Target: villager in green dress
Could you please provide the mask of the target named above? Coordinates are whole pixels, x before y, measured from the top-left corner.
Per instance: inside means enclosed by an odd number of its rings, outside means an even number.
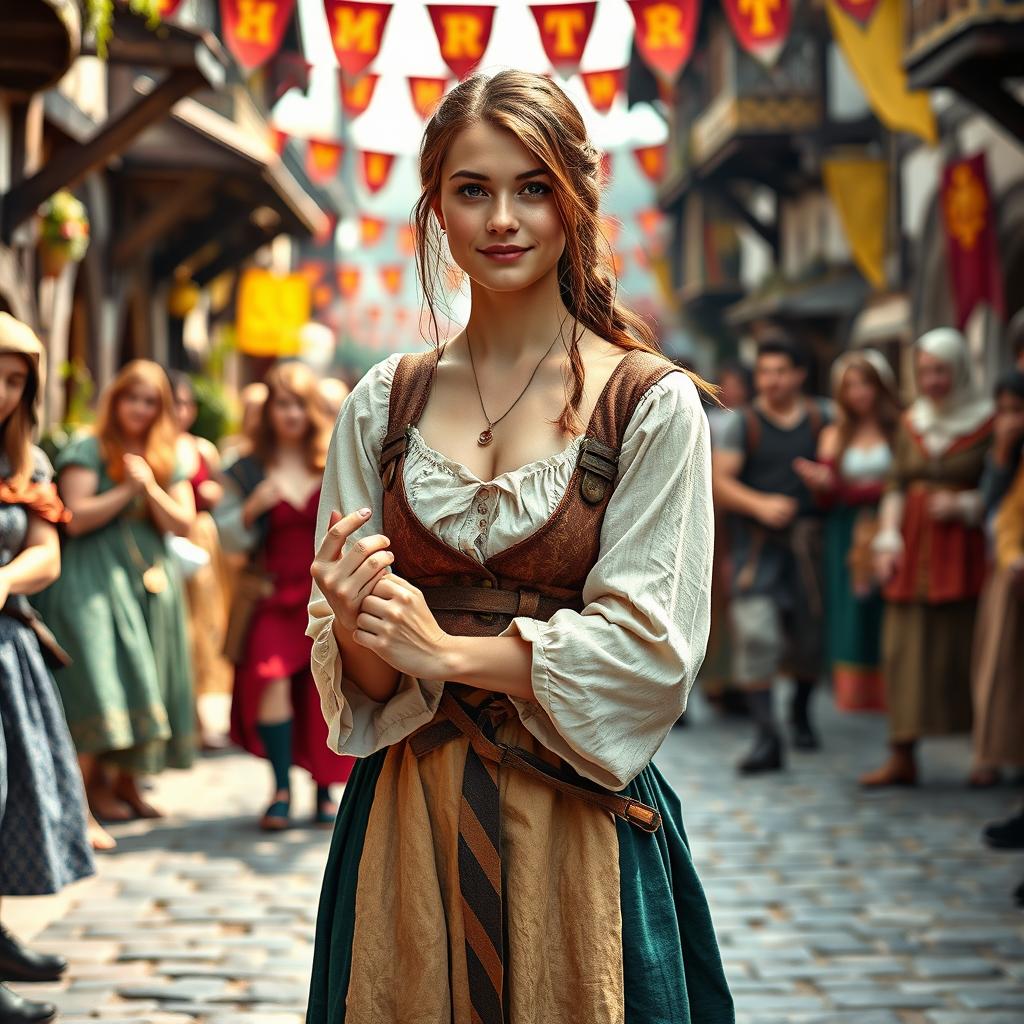
[[[192,764],[195,745],[195,714],[182,582],[161,535],[146,512],[145,497],[138,498],[109,523],[87,534],[64,537],[61,578],[34,599],[44,619],[74,662],[55,673],[72,736],[79,754],[94,754],[132,774],[154,773],[165,767],[186,768]],[[60,454],[54,464],[58,475],[69,466],[81,466],[98,473],[97,495],[115,486],[106,469],[96,437],[88,436],[72,442]],[[146,568],[161,565],[166,585],[157,593],[148,592],[142,580]],[[185,478],[177,473],[171,483]]]

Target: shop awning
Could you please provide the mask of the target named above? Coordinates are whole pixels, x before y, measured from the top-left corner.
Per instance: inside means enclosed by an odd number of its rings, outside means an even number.
[[[786,285],[767,293],[751,295],[733,306],[726,312],[726,319],[731,325],[739,326],[758,320],[775,318],[788,319],[817,319],[850,317],[863,307],[870,292],[869,286],[856,271],[846,270],[828,277],[800,284]]]

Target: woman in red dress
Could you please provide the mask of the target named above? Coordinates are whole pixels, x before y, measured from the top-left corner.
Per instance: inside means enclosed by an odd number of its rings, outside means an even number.
[[[260,823],[263,830],[276,831],[291,825],[289,771],[293,763],[309,772],[316,783],[317,823],[333,823],[336,808],[329,790],[330,784],[347,781],[353,759],[332,753],[327,746],[327,730],[310,670],[311,642],[306,636],[309,571],[323,470],[331,427],[319,395],[317,378],[307,366],[292,362],[275,367],[267,376],[268,397],[252,439],[252,452],[226,469],[226,497],[215,512],[224,547],[249,554],[249,580],[265,580],[265,593],[256,601],[237,660],[231,718],[232,738],[247,751],[271,761],[275,787],[271,802]]]

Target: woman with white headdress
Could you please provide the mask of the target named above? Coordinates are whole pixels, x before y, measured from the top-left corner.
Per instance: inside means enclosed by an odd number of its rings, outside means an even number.
[[[976,608],[986,569],[986,544],[981,526],[985,507],[978,487],[992,433],[994,404],[972,387],[967,341],[957,329],[939,328],[926,333],[916,345],[915,368],[918,396],[899,425],[894,460],[880,514],[881,528],[873,543],[877,574],[885,589],[887,604],[883,628],[882,650],[890,726],[890,757],[881,768],[862,777],[864,786],[913,785],[917,779],[915,749],[917,740],[925,736],[969,732],[971,725],[971,650]]]
[[[794,468],[828,512],[825,523],[824,558],[828,648],[836,703],[845,710],[879,710],[885,706],[880,661],[880,639],[883,604],[874,576],[870,544],[877,530],[878,507],[893,460],[893,447],[900,414],[894,375],[885,357],[873,349],[858,349],[844,354],[834,363],[831,374],[837,421],[824,427],[819,437],[817,460],[797,459]]]

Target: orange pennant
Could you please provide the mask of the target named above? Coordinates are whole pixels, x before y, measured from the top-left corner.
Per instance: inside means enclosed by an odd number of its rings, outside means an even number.
[[[614,246],[618,240],[621,230],[621,225],[620,221],[611,215],[606,214],[601,217],[600,225],[602,234],[610,246]]]
[[[347,299],[354,298],[359,289],[361,274],[360,267],[346,267],[337,268],[336,276],[338,287],[343,297]]]
[[[440,78],[416,77],[409,77],[408,80],[414,108],[422,119],[426,120],[431,116],[444,95],[448,79]]]
[[[248,72],[263,64],[278,51],[294,12],[295,0],[220,0],[220,10],[223,35],[226,46],[241,66]]]
[[[661,210],[654,208],[640,210],[636,215],[637,220],[643,232],[649,236],[653,236],[657,234],[664,220],[664,215]]]
[[[410,256],[414,255],[415,249],[415,232],[411,225],[404,224],[399,226],[397,234],[397,247],[400,254],[404,256]]]
[[[386,185],[395,158],[394,154],[369,151],[363,150],[361,154],[361,161],[363,181],[367,189],[372,193],[378,192]]]
[[[157,0],[157,11],[161,19],[171,18],[181,4],[182,0]]]
[[[356,78],[367,69],[379,52],[385,27],[393,5],[386,3],[359,3],[348,0],[323,0],[333,47],[340,67],[349,77]]]
[[[311,180],[317,183],[323,183],[335,177],[339,171],[345,147],[340,143],[310,138],[307,144],[307,151],[306,168]]]
[[[604,114],[609,113],[617,96],[624,90],[626,78],[626,68],[614,70],[583,72],[581,76],[591,104],[597,112]]]
[[[487,48],[491,33],[495,8],[491,6],[467,5],[450,5],[428,4],[427,6],[439,44],[442,58],[455,76],[461,80],[466,77],[481,60]]]
[[[381,281],[385,289],[390,295],[394,296],[399,294],[402,287],[404,266],[401,264],[382,265],[379,269]]]
[[[322,230],[314,236],[314,242],[319,245],[324,245],[330,242],[333,242],[339,219],[339,214],[332,212],[324,211],[324,216],[325,224]]]
[[[596,0],[585,2],[551,5],[531,5],[530,9],[536,20],[544,50],[552,66],[566,78],[577,71],[593,25],[596,6]]]
[[[660,182],[664,176],[667,168],[667,148],[665,144],[635,148],[633,151],[639,166],[647,178],[656,184]]]
[[[288,143],[290,137],[288,133],[272,126],[270,143],[276,155],[281,156]]]
[[[660,77],[671,82],[676,80],[692,54],[696,40],[700,0],[629,0],[636,25],[635,44],[645,63]]]
[[[361,244],[365,247],[373,246],[381,240],[387,226],[387,221],[367,215],[360,215],[359,221],[360,231],[360,238]]]
[[[363,114],[371,103],[379,76],[375,74],[365,74],[355,80],[341,71],[340,76],[340,89],[343,112],[350,118],[355,118]]]

